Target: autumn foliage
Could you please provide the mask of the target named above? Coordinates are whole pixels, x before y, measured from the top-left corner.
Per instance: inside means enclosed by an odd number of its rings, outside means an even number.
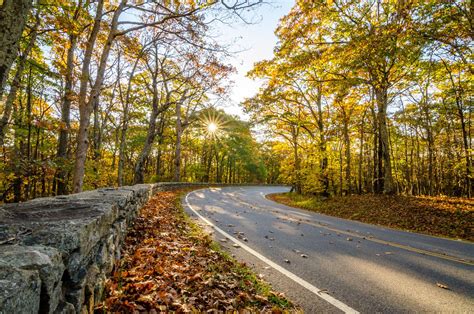
[[[101,306],[96,309],[97,312],[172,311],[205,311],[210,310],[229,311],[240,310],[281,312],[285,308],[291,308],[291,303],[279,294],[271,291],[269,287],[254,276],[249,269],[217,250],[211,249],[214,245],[212,240],[186,218],[179,204],[181,191],[160,192],[145,206],[126,239],[123,250],[123,256],[106,286],[106,299]]]

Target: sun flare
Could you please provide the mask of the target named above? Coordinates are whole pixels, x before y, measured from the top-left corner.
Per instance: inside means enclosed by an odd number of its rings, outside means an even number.
[[[205,136],[212,139],[217,138],[224,135],[226,131],[226,123],[222,117],[217,112],[209,110],[209,111],[204,113],[200,118],[201,124],[201,129]]]
[[[214,122],[210,122],[207,127],[207,129],[209,133],[213,133],[217,132],[218,128],[219,128],[218,125]]]

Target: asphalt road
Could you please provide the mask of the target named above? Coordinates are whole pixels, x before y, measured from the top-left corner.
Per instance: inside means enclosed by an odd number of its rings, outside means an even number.
[[[277,290],[283,292],[292,300],[303,307],[306,313],[327,312],[360,312],[364,313],[383,312],[427,312],[474,313],[474,245],[468,242],[451,240],[395,230],[305,211],[278,204],[265,198],[266,194],[288,191],[288,187],[274,187],[250,186],[203,189],[192,192],[185,198],[185,207],[190,216],[200,220],[202,224],[212,224],[212,231],[216,240],[239,260],[247,263]]]

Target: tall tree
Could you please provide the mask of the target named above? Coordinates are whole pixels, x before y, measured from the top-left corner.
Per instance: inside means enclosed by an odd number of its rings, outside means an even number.
[[[27,21],[32,5],[33,0],[4,0],[0,6],[0,101],[3,97],[4,89],[7,81],[9,72],[18,53],[18,50],[20,39]]]

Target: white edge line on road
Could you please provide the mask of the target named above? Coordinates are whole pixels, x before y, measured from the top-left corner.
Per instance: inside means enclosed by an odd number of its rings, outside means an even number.
[[[212,227],[217,231],[226,237],[233,242],[237,244],[242,248],[262,261],[308,290],[327,302],[346,313],[360,313],[347,305],[324,292],[320,292],[322,290],[314,286],[308,282],[282,267],[269,259],[232,236],[226,232],[215,225],[210,221],[197,212],[189,203],[188,196],[198,191],[200,191],[196,190],[189,193],[185,196],[185,200],[186,204],[199,218]]]

